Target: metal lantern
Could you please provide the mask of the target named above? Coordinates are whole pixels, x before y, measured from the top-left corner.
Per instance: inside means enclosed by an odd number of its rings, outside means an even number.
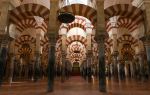
[[[62,23],[70,23],[74,21],[75,19],[75,15],[73,13],[69,12],[59,12],[58,15],[58,20]]]
[[[58,20],[62,23],[70,23],[74,21],[75,19],[75,15],[74,14],[70,12],[66,12],[65,10],[65,12],[60,9],[58,12],[58,17],[57,15]],[[61,2],[63,2],[63,4],[67,3],[70,7],[70,4],[68,0],[66,1],[62,0]],[[63,8],[62,6],[61,8]]]

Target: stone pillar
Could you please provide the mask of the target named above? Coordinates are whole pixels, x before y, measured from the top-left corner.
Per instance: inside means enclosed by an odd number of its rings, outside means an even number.
[[[62,67],[61,71],[62,69],[61,74],[62,72],[61,77],[61,82],[64,82],[65,80],[65,72],[66,60],[66,52],[64,51],[62,51],[62,65],[61,69]]]
[[[145,23],[143,24],[145,24],[145,28],[146,32],[150,32],[150,1],[148,0],[143,0],[144,10],[144,14],[145,18],[144,16]]]
[[[54,73],[55,68],[54,63],[55,65],[55,49],[56,39],[56,35],[54,34],[49,34],[50,47],[49,48],[49,56],[48,69],[48,90],[47,88],[48,92],[52,92],[54,88],[54,81],[55,71]]]
[[[92,31],[92,27],[91,29],[90,24],[87,23],[86,31],[87,33],[87,54],[86,59],[87,57],[87,68],[86,66],[87,70],[87,76],[88,82],[91,82],[92,78],[91,80],[92,72],[92,66],[91,68],[92,64],[92,35],[91,37]]]
[[[9,42],[8,38],[9,39],[8,35],[4,35],[4,40],[3,38],[2,44],[0,50],[0,87],[4,76],[4,72],[6,64],[7,59],[8,45],[8,40]]]
[[[0,87],[4,76],[4,71],[5,67],[4,69],[6,62],[7,55],[7,51],[8,51],[6,46],[3,46],[0,48]],[[1,44],[3,45],[3,43]]]
[[[103,34],[99,35],[98,35],[97,39],[99,46],[99,90],[102,92],[106,92],[106,81],[105,68],[105,48],[104,41],[105,43],[104,39],[105,41],[105,35]]]
[[[148,66],[149,68],[148,67],[149,71],[149,76],[150,74],[150,40],[148,41],[149,43],[145,44],[146,53]]]
[[[14,67],[14,63],[15,59],[14,53],[10,53],[10,60],[11,58],[10,65],[10,69],[9,82],[11,84],[13,80]]]
[[[113,74],[116,79],[118,79],[118,71],[117,64],[118,66],[117,62],[118,64],[117,59],[118,54],[117,41],[118,30],[117,27],[118,29],[117,22],[119,17],[117,16],[113,16],[115,17],[111,17],[109,20],[109,21],[111,24],[111,30],[109,31],[109,35],[113,40],[112,52],[113,60],[112,64]]]
[[[38,33],[36,35],[36,41],[35,54],[35,62],[34,66],[35,64],[34,69],[34,80],[35,82],[39,79],[40,75],[40,63],[41,65],[40,61],[41,63],[40,56],[41,51],[40,42],[41,36],[40,31],[42,30],[38,29],[37,30]]]
[[[62,26],[64,27],[61,27],[59,35],[60,34],[61,35],[62,43],[61,49],[62,53],[62,58],[61,62],[62,60],[61,71],[62,69],[61,76],[61,82],[64,82],[65,78],[65,68],[66,62],[67,50],[66,52],[67,48],[66,43],[67,36],[66,35],[67,31],[67,27],[66,26]]]
[[[40,41],[42,36],[44,36],[44,32],[41,28],[42,24],[43,24],[44,20],[43,18],[38,16],[34,16],[34,18],[37,24],[36,29],[36,43],[35,54],[35,58],[34,71],[34,79],[35,83],[39,78],[40,76],[40,72],[41,58],[40,60],[41,49],[40,42],[42,41]]]
[[[143,41],[146,53],[148,66],[149,68],[149,75],[150,73],[150,35],[147,35],[142,38],[140,39]]]
[[[66,64],[66,59],[67,53],[66,49],[67,51],[66,40],[66,31],[62,31],[65,33],[63,34],[62,35],[62,71],[61,82],[64,82],[65,80],[65,74],[66,70],[65,72]]]
[[[87,73],[87,65],[86,58],[84,59],[82,65],[83,63],[83,77],[86,81]]]
[[[144,55],[143,54],[145,53],[141,52],[138,57],[139,61],[140,71],[139,70],[140,74],[140,79],[143,79],[144,77]]]
[[[114,51],[112,55],[113,57],[113,74],[116,80],[117,78],[118,80],[118,61],[117,56],[118,58],[118,52],[116,50],[115,53]]]
[[[145,33],[145,37],[142,38],[142,40],[144,43],[145,48],[147,57],[147,61],[149,69],[149,76],[150,74],[150,1],[148,0],[143,0],[144,10],[144,21]]]
[[[3,23],[4,25],[3,26],[5,27],[1,27],[4,29],[0,32],[6,33],[3,35],[2,42],[0,48],[0,87],[2,83],[3,82],[3,78],[5,75],[4,76],[4,71],[6,64],[7,58],[8,46],[9,38],[10,40],[9,33],[9,25],[10,27],[9,18],[9,12],[10,12],[8,8],[6,12],[5,12],[7,17],[6,18]]]
[[[117,34],[113,34],[113,51],[114,53],[118,51],[117,44]]]
[[[87,34],[87,50],[91,50],[92,49],[91,45],[92,47],[91,38],[91,34]]]
[[[86,66],[87,70],[87,74],[88,82],[91,82],[92,78],[91,80],[92,76],[92,66],[91,68],[92,64],[92,50],[88,50],[87,53],[87,68]]]
[[[114,74],[114,76],[117,80],[118,78],[118,65],[117,67],[118,63],[118,54],[119,54],[117,46],[117,34],[113,34],[113,55],[112,53],[113,59],[113,66],[114,70],[113,68],[114,72],[113,70]]]
[[[21,78],[22,72],[23,62],[21,57],[19,61],[20,61],[20,65],[19,63],[20,67],[20,69],[19,72],[20,70],[19,74],[19,78]]]

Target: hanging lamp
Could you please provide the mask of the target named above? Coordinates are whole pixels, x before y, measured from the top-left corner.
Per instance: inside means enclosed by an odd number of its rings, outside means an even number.
[[[62,23],[70,23],[74,21],[75,19],[75,15],[71,12],[62,11],[61,8],[58,12],[58,17],[57,15],[58,20]],[[67,0],[67,3],[70,5],[69,1]],[[64,2],[63,0],[62,2]]]

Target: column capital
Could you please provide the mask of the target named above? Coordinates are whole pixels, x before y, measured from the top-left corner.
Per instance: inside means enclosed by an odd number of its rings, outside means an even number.
[[[66,51],[62,51],[62,53],[61,53],[63,58],[66,57],[67,54]]]
[[[87,57],[92,57],[92,50],[87,50]]]
[[[2,37],[1,42],[2,40],[1,45],[1,47],[7,47],[10,40],[11,41],[14,39],[12,38],[7,34],[4,34]]]
[[[103,32],[104,33],[97,34],[95,38],[95,40],[99,43],[104,43],[105,41],[105,39],[107,35],[107,33]]]
[[[57,40],[56,39],[56,34],[54,33],[50,33],[46,36],[48,36],[50,45],[54,45],[55,46]]]
[[[112,54],[112,56],[116,57],[120,54],[119,53],[118,51],[114,51]]]

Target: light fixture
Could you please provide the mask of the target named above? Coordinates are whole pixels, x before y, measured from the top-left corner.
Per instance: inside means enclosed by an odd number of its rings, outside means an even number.
[[[69,12],[58,12],[58,20],[63,23],[70,23],[74,21],[75,19],[75,17],[73,13]]]
[[[70,23],[74,21],[75,19],[75,15],[73,13],[65,11],[62,11],[61,8],[58,12],[58,17],[57,15],[58,20],[62,23]],[[67,3],[70,5],[69,1],[67,0]],[[63,0],[62,2],[64,2]]]

